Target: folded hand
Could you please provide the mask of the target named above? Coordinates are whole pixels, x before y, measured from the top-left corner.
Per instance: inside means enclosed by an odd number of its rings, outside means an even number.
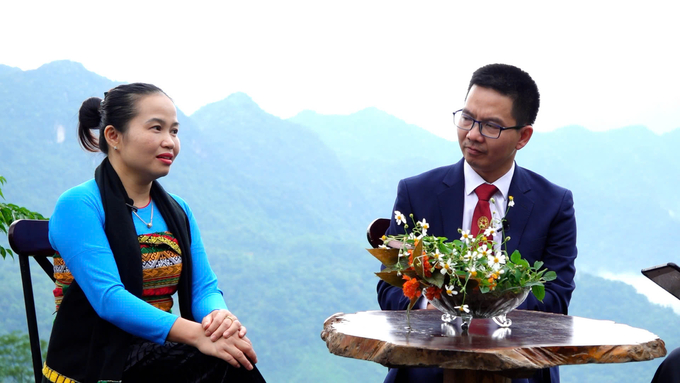
[[[206,335],[213,341],[217,341],[221,337],[228,338],[235,333],[238,332],[240,338],[243,338],[246,334],[246,329],[234,315],[227,310],[219,309],[221,310],[214,310],[204,317],[201,323]]]
[[[248,370],[253,370],[253,363],[257,363],[257,357],[250,340],[245,337],[238,337],[218,338],[217,341],[212,341],[206,337],[203,341],[199,341],[198,346],[199,351],[207,355],[211,355],[224,360],[234,367],[244,366]]]

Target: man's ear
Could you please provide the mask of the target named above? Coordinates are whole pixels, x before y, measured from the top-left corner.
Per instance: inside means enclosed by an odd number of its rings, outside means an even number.
[[[519,130],[520,136],[520,138],[516,146],[516,150],[519,150],[526,146],[530,139],[533,133],[533,128],[531,125],[527,125]]]
[[[104,136],[105,141],[106,140],[109,147],[112,148],[119,145],[121,141],[122,136],[120,132],[115,129],[112,125],[107,125],[104,130],[103,134]]]

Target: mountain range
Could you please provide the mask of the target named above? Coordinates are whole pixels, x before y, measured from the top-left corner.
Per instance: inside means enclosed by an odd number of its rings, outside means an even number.
[[[335,313],[378,309],[375,293],[377,262],[366,252],[365,229],[376,217],[390,217],[398,180],[461,159],[458,145],[372,107],[349,115],[323,115],[307,110],[285,121],[266,112],[242,92],[203,107],[188,117],[178,110],[181,127],[182,151],[169,176],[160,180],[166,189],[186,199],[197,218],[209,256],[230,309],[248,326],[265,378],[275,382],[310,382],[381,381],[387,369],[375,364],[331,356],[319,336],[325,318]],[[639,274],[639,269],[675,260],[667,237],[680,219],[680,202],[668,197],[679,185],[679,157],[672,155],[680,143],[680,129],[659,136],[638,125],[600,133],[569,125],[548,133],[535,133],[529,145],[517,154],[517,164],[535,171],[574,192],[578,231],[577,287],[571,302],[570,314],[612,320],[647,329],[665,340],[669,351],[680,345],[680,331],[667,323],[677,323],[679,317],[670,309],[653,305],[627,285],[597,277],[602,272]],[[102,156],[80,150],[76,139],[77,113],[81,102],[90,96],[100,96],[117,83],[88,71],[79,62],[57,61],[28,72],[0,65],[0,173],[9,181],[2,189],[7,200],[49,216],[61,192],[91,177]],[[7,258],[0,266],[0,281],[6,290],[0,300],[7,313],[0,320],[0,331],[26,330],[17,262]],[[599,375],[631,381],[648,382],[660,360],[620,365],[563,367],[562,382],[588,381],[588,376]],[[36,271],[35,280],[42,338],[47,339],[52,322],[51,284]]]

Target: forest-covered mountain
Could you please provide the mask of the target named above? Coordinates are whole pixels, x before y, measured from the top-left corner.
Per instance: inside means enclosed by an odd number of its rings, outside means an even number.
[[[611,272],[639,273],[640,269],[677,259],[677,255],[669,252],[668,230],[680,224],[680,201],[669,197],[680,184],[680,157],[674,155],[680,142],[680,129],[661,135],[656,135],[643,127],[635,126],[604,132],[593,132],[578,126],[570,126],[548,133],[535,133],[530,142],[516,157],[517,164],[537,172],[552,181],[573,191],[578,229],[579,256],[577,266],[592,273]],[[457,142],[449,142],[414,125],[410,125],[374,108],[369,108],[347,116],[323,116],[307,110],[290,119],[312,129],[328,145],[333,148],[347,170],[371,200],[380,204],[373,214],[387,216],[392,205],[398,180],[438,166],[448,165],[462,158]]]
[[[265,375],[272,382],[310,382],[381,381],[386,369],[372,363],[331,356],[319,336],[324,319],[334,313],[377,309],[375,291],[377,262],[366,252],[365,228],[373,218],[390,216],[398,179],[459,160],[459,146],[371,107],[348,116],[326,116],[307,111],[285,121],[263,111],[246,94],[234,94],[186,116],[180,112],[182,151],[169,176],[161,180],[165,188],[185,198],[197,217],[211,261],[230,308],[247,324]],[[660,137],[639,126],[596,134],[579,127],[566,127],[550,133],[536,133],[529,145],[518,154],[517,162],[574,191],[579,235],[578,279],[570,314],[614,320],[652,331],[666,341],[669,350],[680,346],[680,331],[670,325],[680,319],[671,310],[653,305],[629,286],[594,276],[601,271],[638,273],[641,268],[674,260],[666,233],[677,224],[680,203],[666,197],[678,186],[678,158],[671,155],[680,142],[680,129]],[[28,72],[0,65],[0,173],[9,181],[3,188],[6,199],[49,216],[59,195],[65,190],[92,177],[93,170],[103,157],[80,150],[76,138],[77,110],[85,98],[100,95],[116,84],[83,68],[78,62],[58,61]],[[7,312],[0,320],[0,331],[26,330],[17,261],[0,261],[0,283],[5,287],[0,302]],[[622,381],[648,382],[660,360],[622,365],[566,367],[562,372],[564,382],[591,381],[586,376],[600,375],[624,377]],[[52,319],[51,288],[45,277],[35,273],[42,338],[47,338]]]

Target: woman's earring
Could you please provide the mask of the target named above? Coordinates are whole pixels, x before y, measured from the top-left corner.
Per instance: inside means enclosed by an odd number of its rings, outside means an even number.
[[[113,150],[118,150],[117,146],[112,147],[115,149]]]

